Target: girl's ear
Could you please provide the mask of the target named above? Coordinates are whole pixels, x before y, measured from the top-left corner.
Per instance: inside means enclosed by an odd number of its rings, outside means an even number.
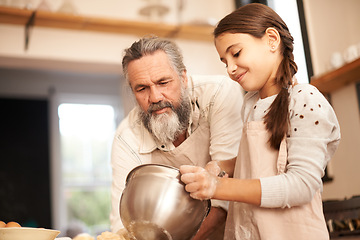
[[[271,53],[272,52],[274,52],[279,48],[281,39],[280,36],[279,32],[274,28],[272,27],[270,27],[266,29],[265,34],[267,38],[267,41],[269,45]]]

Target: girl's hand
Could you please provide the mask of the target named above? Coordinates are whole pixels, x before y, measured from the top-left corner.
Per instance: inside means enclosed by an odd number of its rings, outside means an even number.
[[[211,174],[218,177],[222,177],[226,178],[230,176],[226,173],[226,172],[222,170],[220,166],[219,161],[211,161],[206,164],[205,169],[206,170]]]
[[[219,167],[219,162],[217,161],[211,161],[206,164],[205,169],[211,174],[215,176],[218,176],[220,174],[221,170],[220,165]]]
[[[182,175],[181,179],[186,185],[185,190],[190,193],[190,196],[195,199],[202,200],[210,199],[214,194],[218,183],[217,176],[211,174],[203,168],[195,166],[188,165],[184,165],[180,167],[180,171]]]

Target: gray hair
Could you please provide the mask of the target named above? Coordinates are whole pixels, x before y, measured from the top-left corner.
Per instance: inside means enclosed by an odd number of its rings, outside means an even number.
[[[133,43],[129,48],[125,49],[124,54],[125,52],[122,62],[123,72],[126,79],[128,79],[128,70],[127,72],[128,65],[131,61],[139,59],[143,56],[152,54],[158,51],[164,51],[168,57],[171,65],[181,78],[183,72],[186,68],[183,62],[183,57],[180,50],[177,45],[173,42],[169,40],[160,38],[155,36],[151,37],[145,37]]]

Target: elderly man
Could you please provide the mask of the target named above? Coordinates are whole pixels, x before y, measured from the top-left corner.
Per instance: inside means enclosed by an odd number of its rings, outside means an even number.
[[[124,75],[128,82],[136,99],[137,105],[121,123],[116,132],[113,144],[112,155],[112,168],[113,172],[111,226],[113,232],[123,232],[119,212],[119,201],[124,188],[127,174],[135,167],[142,164],[157,163],[178,167],[185,164],[195,165],[204,167],[209,160],[228,160],[237,156],[241,130],[240,111],[242,104],[242,92],[238,84],[223,76],[188,76],[183,62],[183,58],[179,49],[174,43],[168,40],[155,37],[147,37],[133,43],[131,47],[125,50],[125,54],[122,62]],[[220,202],[212,202],[212,209],[194,239],[209,239],[218,239],[215,232],[220,232],[226,217],[226,204]]]

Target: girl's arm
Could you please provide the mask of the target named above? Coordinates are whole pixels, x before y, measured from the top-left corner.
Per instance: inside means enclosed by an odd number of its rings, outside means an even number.
[[[190,194],[193,198],[202,200],[211,198],[214,199],[232,201],[236,201],[253,204],[259,206],[261,202],[261,185],[259,179],[245,179],[223,178],[214,176],[203,168],[195,166],[184,165],[180,167],[180,171],[182,175],[181,180],[186,184],[185,188]]]
[[[261,185],[259,179],[245,179],[223,178],[218,178],[217,185],[214,194],[212,198],[216,199],[241,202],[255,205],[260,206],[261,202]]]

